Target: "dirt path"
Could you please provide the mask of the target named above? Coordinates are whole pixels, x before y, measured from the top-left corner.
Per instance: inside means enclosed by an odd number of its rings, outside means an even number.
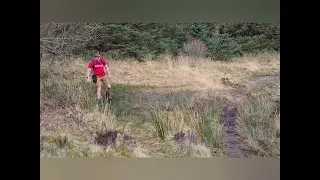
[[[241,144],[243,143],[241,140],[239,135],[236,130],[237,123],[236,110],[235,106],[232,102],[228,101],[224,103],[223,111],[223,115],[222,119],[223,127],[223,137],[222,142],[223,140],[225,154],[229,157],[236,158],[245,158],[251,156],[246,151],[241,148]]]
[[[222,140],[224,145],[223,148],[225,153],[228,157],[235,158],[245,158],[253,156],[241,147],[245,144],[241,139],[236,129],[237,125],[236,106],[236,102],[238,102],[242,99],[246,97],[244,94],[254,88],[260,87],[273,86],[274,91],[272,97],[274,100],[274,97],[279,98],[280,94],[280,86],[279,82],[280,78],[279,76],[267,76],[263,77],[259,77],[249,81],[246,85],[246,87],[240,90],[237,90],[233,97],[233,99],[224,103],[222,120],[223,126],[223,138]]]

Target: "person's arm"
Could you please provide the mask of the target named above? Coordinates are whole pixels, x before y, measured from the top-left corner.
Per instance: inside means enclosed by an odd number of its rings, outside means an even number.
[[[87,75],[87,77],[90,77],[92,70],[92,68],[88,68]]]
[[[109,77],[112,77],[110,70],[108,66],[108,64],[105,65],[106,70],[108,73]]]
[[[87,78],[88,82],[89,82],[91,78],[92,67],[93,65],[91,61],[88,66],[87,73]]]
[[[104,59],[104,61],[105,65],[104,63],[105,68],[105,72],[107,72],[110,78],[111,77],[112,77],[110,69],[109,69],[107,61]]]

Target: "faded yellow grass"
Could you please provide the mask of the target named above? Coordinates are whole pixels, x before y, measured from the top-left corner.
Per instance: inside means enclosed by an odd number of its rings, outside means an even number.
[[[82,132],[93,133],[97,131],[112,130],[118,128],[116,122],[116,117],[109,111],[101,112],[96,109],[90,110],[82,109],[77,106],[73,107],[61,108],[56,107],[53,111],[45,111],[40,114],[40,130],[44,132],[44,131],[57,132],[63,132],[68,135],[82,137],[82,136],[87,137],[85,136],[89,134],[86,134]],[[40,102],[41,105],[41,99]]]
[[[230,82],[237,84],[243,84],[245,79],[251,77],[254,73],[265,72],[269,72],[280,71],[280,55],[277,53],[267,53],[256,56],[247,56],[235,59],[231,62],[213,61],[206,59],[194,59],[186,57],[181,57],[174,59],[167,57],[157,61],[153,61],[147,60],[146,62],[128,61],[127,60],[117,61],[110,60],[110,66],[113,76],[111,79],[111,83],[130,85],[136,85],[149,86],[161,88],[165,88],[169,90],[188,90],[197,91],[206,90],[225,91],[230,90],[230,87],[223,84],[221,80],[223,78],[228,78]],[[68,67],[60,67],[65,64],[56,63],[50,65],[52,70],[51,75],[54,77],[47,80],[49,85],[51,80],[62,83],[72,78],[74,83],[80,82],[85,80],[88,62],[79,60],[72,60],[71,64],[65,65]],[[72,74],[68,79],[64,78],[60,75],[54,76],[54,74]],[[49,63],[42,65],[45,66],[49,66]],[[59,71],[59,73],[55,73],[55,71]]]
[[[148,61],[144,62],[128,61],[112,61],[111,66],[114,76],[112,80],[113,83],[132,85],[142,85],[163,88],[168,88],[172,90],[194,90],[192,91],[210,90],[225,91],[231,89],[222,83],[221,78],[227,78],[232,82],[236,84],[242,84],[246,78],[250,77],[253,74],[260,71],[272,71],[275,69],[280,69],[280,59],[278,54],[273,54],[269,53],[258,56],[260,57],[252,56],[248,56],[236,59],[231,62],[212,61],[205,59],[193,59],[185,57],[180,57],[175,60],[167,57],[159,61]]]

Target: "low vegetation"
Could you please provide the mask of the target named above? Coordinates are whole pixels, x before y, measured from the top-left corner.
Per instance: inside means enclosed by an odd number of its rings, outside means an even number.
[[[147,59],[143,62],[127,60],[110,61],[110,67],[113,73],[112,86],[113,102],[97,107],[95,84],[86,82],[86,72],[87,60],[78,58],[66,60],[45,60],[40,62],[40,157],[121,157],[125,158],[142,157],[201,157],[226,156],[223,147],[223,141],[222,104],[227,100],[235,101],[238,106],[238,131],[244,141],[243,148],[248,150],[254,155],[267,157],[280,155],[280,98],[275,100],[271,98],[278,94],[278,81],[274,80],[268,81],[268,85],[263,81],[254,81],[260,71],[270,75],[278,76],[280,71],[280,61],[278,53],[266,53],[255,56],[250,55],[239,58],[234,58],[231,62],[215,61],[204,58],[194,58],[182,56],[175,58],[167,56],[157,60]],[[237,99],[237,93],[241,98]]]

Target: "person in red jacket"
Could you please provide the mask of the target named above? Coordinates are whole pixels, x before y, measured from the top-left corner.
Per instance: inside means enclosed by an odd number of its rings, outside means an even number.
[[[88,81],[89,82],[93,81],[96,84],[97,88],[97,95],[98,103],[101,103],[101,89],[102,83],[107,86],[106,87],[107,91],[106,92],[106,98],[107,100],[111,100],[110,92],[111,86],[109,79],[109,77],[112,77],[108,64],[109,63],[105,60],[107,59],[102,58],[100,54],[98,54],[100,53],[96,54],[94,60],[91,60],[88,65],[87,77]],[[108,78],[106,75],[106,71],[108,74],[108,75]]]

